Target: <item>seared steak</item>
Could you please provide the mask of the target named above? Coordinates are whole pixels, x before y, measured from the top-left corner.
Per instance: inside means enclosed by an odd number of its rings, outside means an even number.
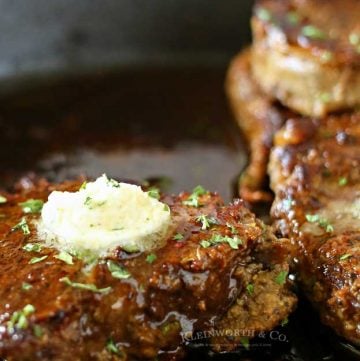
[[[285,105],[301,114],[319,117],[333,111],[360,106],[360,2],[356,0],[260,0],[255,7],[252,25],[254,41],[252,56],[252,66],[254,77],[264,91],[278,99]]]
[[[24,213],[19,203],[31,199],[45,199],[53,189],[74,191],[79,189],[80,182],[70,182],[55,186],[43,181],[26,189],[20,189],[14,194],[3,194],[7,200],[0,205],[1,220],[0,225],[0,356],[8,361],[17,360],[128,360],[151,359],[176,360],[183,355],[183,336],[197,330],[210,330],[215,327],[239,327],[266,330],[280,322],[293,308],[296,301],[286,282],[288,249],[286,242],[275,238],[266,226],[244,207],[240,200],[226,207],[218,195],[206,193],[189,200],[189,192],[176,196],[162,196],[162,201],[170,205],[173,222],[173,232],[164,247],[151,253],[127,253],[119,249],[106,259],[90,259],[88,255],[73,256],[72,262],[67,257],[57,258],[59,252],[42,244],[38,238],[35,225],[39,213]],[[263,309],[258,306],[243,307],[239,306],[250,299],[264,296],[271,301],[270,306]],[[254,291],[251,296],[246,289],[251,282]]]
[[[281,127],[287,118],[293,115],[293,113],[280,106],[278,102],[272,97],[264,93],[253,78],[251,70],[251,49],[246,49],[234,58],[228,70],[226,82],[226,91],[234,114],[237,122],[242,130],[249,144],[250,152],[250,156],[249,165],[243,173],[239,183],[239,193],[242,198],[251,203],[261,201],[268,201],[272,200],[272,195],[265,190],[266,186],[266,170],[274,133]]]
[[[333,328],[338,334],[355,343],[360,345],[360,113],[330,116],[323,120],[303,119],[289,119],[283,128],[275,135],[275,146],[272,151],[269,169],[271,184],[276,196],[272,209],[272,214],[278,234],[289,238],[296,248],[295,257],[300,282],[308,297],[319,311],[323,322]]]

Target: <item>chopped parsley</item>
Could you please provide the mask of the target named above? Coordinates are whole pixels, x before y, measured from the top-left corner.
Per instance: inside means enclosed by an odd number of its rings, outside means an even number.
[[[148,190],[150,191],[147,191],[147,193],[149,196],[158,200],[160,199],[160,192],[158,188],[153,187]]]
[[[271,15],[270,11],[262,7],[259,7],[256,12],[257,17],[261,20],[264,21],[270,21],[272,19],[272,15]]]
[[[83,190],[86,189],[87,183],[85,180],[80,187],[79,190]]]
[[[84,202],[84,205],[88,206],[91,209],[93,209],[93,207],[98,207],[102,206],[107,202],[105,201],[96,201],[94,202],[93,198],[92,198],[88,196],[87,196]]]
[[[340,177],[342,178],[339,178],[338,182],[339,186],[343,186],[347,185],[348,181],[349,180],[345,177]]]
[[[241,343],[246,350],[248,350],[250,346],[249,338],[247,337],[241,337],[240,340]]]
[[[276,276],[275,281],[276,283],[280,285],[284,285],[286,281],[288,273],[288,271],[282,271]]]
[[[330,102],[331,98],[331,94],[327,92],[323,92],[319,94],[318,98],[322,103],[326,103]]]
[[[111,179],[107,179],[107,183],[113,187],[116,188],[120,188],[120,183],[114,179],[110,178]]]
[[[22,285],[22,290],[27,291],[31,289],[32,289],[33,286],[30,284],[26,282],[23,282]]]
[[[42,248],[42,245],[37,243],[28,243],[22,247],[22,249],[28,252],[41,252]]]
[[[119,279],[126,279],[131,277],[131,275],[124,267],[117,263],[113,261],[109,260],[108,262],[107,260],[107,265],[108,269],[113,277]]]
[[[44,331],[42,327],[38,325],[34,325],[33,328],[33,332],[36,337],[39,338],[43,336],[45,332]]]
[[[341,255],[339,259],[341,260],[339,261],[343,261],[348,259],[352,257],[352,254],[344,254],[342,255]]]
[[[65,251],[61,251],[58,255],[54,256],[56,258],[64,262],[69,265],[72,265],[73,263],[73,257],[69,253]]]
[[[281,326],[283,327],[286,326],[289,322],[288,318],[286,318],[281,322]]]
[[[183,234],[179,233],[178,233],[174,235],[172,239],[178,241],[178,240],[182,240],[184,238]]]
[[[12,231],[21,230],[25,236],[30,234],[30,230],[26,220],[24,216],[19,223],[15,225],[12,229]]]
[[[202,225],[201,229],[204,230],[208,229],[212,225],[217,223],[218,222],[214,219],[205,215],[198,215],[200,216],[196,217],[196,222],[201,223]]]
[[[300,16],[297,12],[293,11],[291,11],[287,13],[286,18],[287,22],[292,25],[297,25],[300,21]]]
[[[196,207],[196,208],[200,206],[199,203],[199,197],[208,193],[208,191],[204,189],[201,185],[199,185],[195,187],[190,195],[187,199],[182,202],[184,205],[189,206]]]
[[[349,36],[349,41],[351,45],[356,46],[360,44],[360,34],[355,33],[351,33]]]
[[[246,286],[246,288],[247,292],[251,295],[253,295],[254,291],[254,285],[250,283]]]
[[[106,349],[111,353],[115,354],[119,356],[123,355],[112,339],[109,339],[106,345]]]
[[[170,207],[166,204],[164,204],[164,206],[163,210],[167,212],[170,212]]]
[[[3,204],[7,202],[7,198],[3,196],[0,195],[0,204]]]
[[[326,34],[320,29],[313,25],[305,25],[302,29],[301,31],[302,35],[303,35],[309,38],[322,40],[326,38]]]
[[[327,219],[323,218],[322,218],[317,214],[306,214],[305,216],[306,220],[310,223],[314,223],[318,225],[320,227],[324,229],[327,233],[331,233],[334,231],[334,227],[329,223]]]
[[[64,283],[69,286],[83,290],[85,290],[97,293],[106,293],[110,291],[111,289],[111,287],[101,288],[100,289],[95,286],[97,285],[91,284],[85,284],[81,283],[73,282],[67,277],[64,277],[59,280],[59,281]]]
[[[332,60],[333,58],[333,53],[331,51],[325,50],[327,51],[323,51],[320,57],[321,61],[324,62],[328,62]]]
[[[157,258],[157,256],[153,253],[149,254],[148,254],[146,258],[146,262],[150,264],[152,264]]]
[[[48,255],[46,255],[39,257],[35,257],[31,258],[31,261],[30,259],[29,264],[35,264],[43,261],[44,260],[48,258]]]
[[[213,245],[221,243],[228,243],[230,247],[234,249],[238,249],[241,244],[243,243],[241,239],[237,236],[233,237],[223,236],[219,234],[214,234],[210,239],[201,241],[200,244],[203,248],[207,248]]]
[[[32,304],[27,304],[23,309],[19,311],[15,311],[12,315],[10,319],[7,323],[7,329],[9,333],[13,333],[15,329],[15,328],[20,329],[26,329],[28,326],[28,322],[27,317],[34,313],[35,312],[35,308]]]
[[[238,234],[238,231],[235,226],[228,223],[225,225],[230,229],[232,234]]]
[[[42,200],[38,199],[30,199],[26,201],[19,203],[19,204],[23,210],[24,213],[37,213],[41,212],[44,203]]]

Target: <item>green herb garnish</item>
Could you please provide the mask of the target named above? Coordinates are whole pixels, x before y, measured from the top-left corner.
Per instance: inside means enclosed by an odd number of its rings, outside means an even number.
[[[14,312],[11,318],[7,323],[7,327],[8,333],[13,333],[15,329],[15,328],[20,329],[26,329],[28,326],[28,322],[27,317],[35,312],[35,308],[32,304],[27,304],[22,310]]]
[[[26,201],[19,203],[19,204],[23,210],[24,213],[37,213],[41,212],[44,203],[42,200],[38,199],[30,199]]]
[[[49,256],[45,255],[40,257],[35,257],[31,258],[31,261],[30,259],[29,264],[35,264],[40,262],[48,258],[48,257]]]
[[[341,255],[339,259],[341,260],[339,261],[343,261],[352,257],[352,254],[345,254]]]
[[[113,187],[116,188],[120,188],[120,183],[114,179],[110,178],[111,179],[107,179],[107,183]]]
[[[275,281],[276,283],[280,285],[284,285],[286,281],[288,273],[288,271],[282,271],[276,276]]]
[[[3,196],[0,195],[0,204],[3,204],[7,202],[7,198]]]
[[[261,20],[266,22],[271,20],[272,19],[272,15],[271,15],[270,11],[262,7],[259,7],[256,12],[257,17]]]
[[[338,182],[339,186],[343,186],[347,185],[348,181],[349,180],[345,177],[340,177],[342,178],[339,178]]]
[[[42,248],[42,245],[37,243],[28,243],[22,247],[22,249],[28,252],[41,252]]]
[[[238,234],[238,231],[236,227],[235,226],[228,223],[226,223],[226,226],[230,229],[232,234]]]
[[[73,258],[69,253],[65,251],[61,251],[59,254],[54,256],[55,258],[60,260],[64,262],[69,265],[72,265],[73,263]]]
[[[205,215],[198,215],[200,216],[196,217],[196,222],[201,223],[202,225],[201,229],[204,230],[208,229],[212,225],[218,223],[214,219]]]
[[[288,318],[286,318],[281,322],[281,326],[283,327],[287,325],[289,321]]]
[[[115,354],[119,356],[123,355],[122,354],[121,352],[112,339],[109,339],[109,340],[106,345],[106,349],[111,353]]]
[[[30,230],[26,220],[24,216],[19,223],[15,225],[12,229],[12,231],[21,230],[25,236],[30,234]]]
[[[67,277],[64,277],[59,280],[59,281],[64,283],[69,286],[83,290],[85,290],[97,293],[106,293],[110,291],[111,289],[111,287],[101,288],[100,289],[95,286],[97,285],[91,284],[85,284],[81,283],[73,282]]]
[[[178,241],[178,240],[182,240],[184,238],[183,234],[179,233],[178,233],[174,235],[172,239]]]
[[[42,327],[38,325],[34,325],[33,327],[33,331],[34,335],[38,338],[41,338],[44,334],[45,333]]]
[[[287,22],[292,25],[296,25],[299,24],[301,16],[300,18],[300,16],[297,12],[293,11],[291,11],[287,13],[286,18]]]
[[[303,35],[309,38],[317,39],[321,40],[326,38],[326,34],[320,29],[313,25],[307,25],[303,27],[301,31],[302,35]]]
[[[131,277],[131,275],[124,267],[117,263],[113,261],[109,260],[108,262],[107,260],[107,265],[108,269],[113,277],[119,279],[126,279]]]
[[[320,93],[318,97],[319,99],[322,103],[326,103],[330,102],[331,98],[331,94],[327,92]]]
[[[250,283],[246,286],[246,288],[247,292],[251,295],[253,295],[254,291],[254,285]]]
[[[158,188],[153,187],[151,188],[147,191],[147,193],[149,196],[158,200],[160,199],[160,192]]]
[[[241,337],[240,340],[241,343],[246,350],[248,350],[250,346],[249,338],[247,337]]]
[[[203,248],[207,248],[211,246],[212,245],[209,241],[205,240],[201,240],[203,241],[200,241],[200,244]]]
[[[79,190],[83,190],[86,189],[87,183],[87,181],[84,181],[80,187]]]
[[[240,238],[236,236],[232,237],[224,236],[218,234],[214,234],[209,240],[204,240],[200,242],[200,244],[203,248],[207,248],[213,245],[221,243],[228,243],[230,247],[234,249],[238,249],[240,247],[237,247],[243,243],[243,242]]]
[[[31,284],[24,282],[22,284],[22,290],[27,291],[31,289],[32,289],[33,286]]]
[[[356,46],[360,44],[360,34],[355,33],[351,33],[349,36],[349,41],[351,45]]]
[[[322,62],[328,62],[333,59],[333,53],[327,50],[325,51],[323,51],[320,57]]]
[[[201,185],[198,185],[198,186],[194,188],[190,196],[185,200],[182,203],[187,206],[197,207],[201,206],[199,204],[199,197],[208,193],[208,191],[204,189]]]
[[[322,218],[317,214],[312,215],[310,214],[306,214],[305,216],[306,220],[310,223],[315,223],[320,227],[324,229],[327,233],[331,233],[334,231],[334,227],[329,223],[327,219],[323,218]]]
[[[152,264],[157,258],[157,256],[153,253],[149,254],[148,254],[146,258],[146,262],[150,264]]]

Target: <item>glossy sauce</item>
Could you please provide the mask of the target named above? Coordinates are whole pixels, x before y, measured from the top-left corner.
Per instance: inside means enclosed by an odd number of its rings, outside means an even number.
[[[235,184],[238,175],[245,164],[246,158],[240,135],[227,108],[223,88],[223,71],[191,69],[171,70],[154,70],[130,71],[113,74],[102,74],[50,84],[3,99],[0,103],[0,141],[1,184],[10,186],[20,176],[32,171],[53,181],[59,181],[76,177],[80,174],[96,177],[105,172],[112,177],[120,179],[129,179],[140,182],[146,179],[159,184],[163,190],[174,192],[190,190],[198,184],[220,192],[227,201],[233,197],[231,184]]]

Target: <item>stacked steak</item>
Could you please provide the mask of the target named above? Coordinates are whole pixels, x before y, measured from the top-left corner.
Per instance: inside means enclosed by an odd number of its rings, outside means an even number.
[[[294,266],[303,290],[319,312],[324,323],[330,326],[340,335],[356,344],[360,344],[360,115],[356,108],[360,103],[360,3],[355,0],[340,1],[310,0],[263,0],[256,4],[252,21],[254,44],[235,58],[230,67],[227,79],[227,92],[236,117],[248,140],[251,152],[250,164],[241,179],[239,186],[241,195],[250,202],[269,200],[272,194],[266,189],[268,175],[275,198],[271,212],[276,230],[281,236],[289,238],[294,247]]]

